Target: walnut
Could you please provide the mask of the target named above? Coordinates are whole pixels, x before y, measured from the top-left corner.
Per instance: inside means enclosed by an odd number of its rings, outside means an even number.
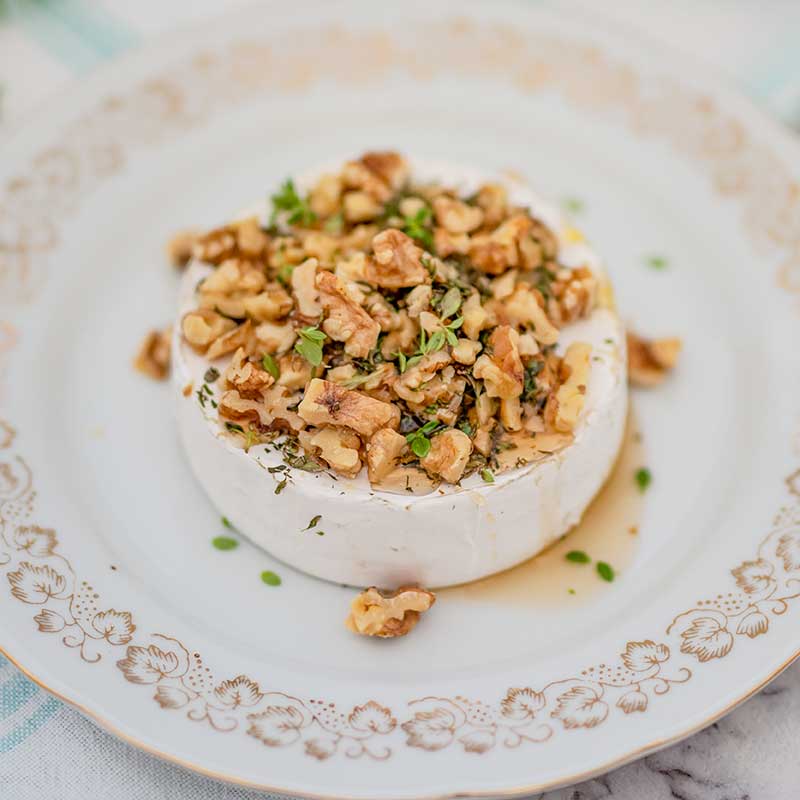
[[[312,455],[318,455],[336,472],[346,477],[353,478],[358,474],[362,465],[359,455],[361,441],[355,433],[343,428],[326,427],[321,429],[312,431],[300,431],[299,440],[304,449]]]
[[[384,359],[390,359],[394,358],[397,352],[406,352],[414,346],[417,340],[418,332],[418,328],[415,322],[411,320],[406,310],[402,310],[397,313],[396,324],[397,327],[384,338],[381,344],[381,353]]]
[[[489,312],[482,306],[480,294],[475,290],[463,303],[461,311],[463,319],[462,329],[468,338],[473,340],[477,340],[481,331],[488,326],[490,319]]]
[[[286,390],[284,386],[274,385],[263,392],[264,404],[273,421],[271,425],[271,429],[290,429],[295,432],[299,431],[305,427],[305,422],[293,409],[297,402],[297,395]]]
[[[336,425],[349,427],[365,437],[369,437],[377,430],[384,427],[398,428],[400,417],[400,411],[395,405],[378,400],[356,391],[346,389],[330,381],[313,378],[306,387],[304,396],[298,408],[299,415],[306,422],[313,425]]]
[[[369,221],[374,219],[381,215],[383,211],[383,207],[381,203],[377,201],[369,194],[363,191],[348,191],[343,196],[343,211],[345,220],[352,223]]]
[[[326,334],[336,341],[345,342],[345,353],[360,358],[366,357],[375,346],[380,332],[380,325],[370,317],[352,297],[339,278],[327,271],[317,273],[316,284],[320,292],[321,304],[327,315],[322,326]]]
[[[247,347],[251,337],[252,331],[251,322],[248,320],[234,329],[214,340],[207,350],[206,355],[209,360],[213,360],[236,350],[240,347]]]
[[[580,342],[570,344],[563,358],[562,371],[567,373],[566,379],[561,385],[554,396],[556,407],[552,415],[552,425],[558,433],[570,433],[575,429],[581,411],[583,407],[589,379],[591,345]],[[547,420],[549,409],[546,408],[545,415]]]
[[[513,292],[515,287],[518,273],[515,269],[509,270],[499,277],[492,280],[491,285],[492,296],[496,300],[502,300],[510,296]]]
[[[427,203],[421,197],[403,197],[398,206],[401,217],[414,217],[419,213],[423,211],[427,208]]]
[[[366,456],[369,480],[373,483],[378,483],[382,480],[394,469],[407,446],[406,438],[390,428],[382,428],[374,433],[370,438],[366,446]]]
[[[519,243],[529,232],[533,223],[527,215],[517,214],[505,220],[492,234],[480,234],[472,237],[469,254],[471,259],[479,269],[490,274],[499,275],[511,267],[516,267],[520,265]]]
[[[316,284],[318,262],[316,258],[309,258],[292,270],[291,282],[297,308],[300,314],[305,318],[310,320],[318,317],[322,312],[322,307],[319,300],[319,294]]]
[[[443,330],[443,324],[438,316],[428,311],[422,311],[419,316],[419,324],[421,329],[429,336],[439,330]]]
[[[469,251],[471,243],[470,238],[468,234],[453,234],[441,227],[434,227],[434,248],[437,254],[441,258],[446,258],[454,254],[466,255]]]
[[[362,252],[355,252],[345,258],[337,260],[335,271],[336,276],[348,284],[360,282],[367,282],[368,257]]]
[[[261,229],[257,217],[251,217],[232,223],[231,227],[235,231],[237,250],[238,254],[245,258],[256,260],[263,256],[269,243],[269,238]]]
[[[535,449],[541,452],[548,453],[556,452],[571,444],[575,440],[571,434],[557,433],[535,433],[533,440],[533,445]]]
[[[422,311],[426,311],[430,306],[433,290],[431,285],[427,284],[422,284],[417,286],[408,293],[405,298],[408,315],[411,319],[418,319]]]
[[[306,255],[317,259],[321,262],[328,264],[332,263],[333,258],[336,253],[341,247],[340,239],[325,233],[317,231],[310,231],[303,239],[303,245]]]
[[[199,309],[185,314],[181,324],[182,332],[187,342],[198,352],[204,352],[209,345],[220,336],[236,328],[235,322],[210,309]]]
[[[478,354],[482,348],[481,342],[459,337],[457,344],[453,347],[451,352],[452,358],[460,364],[469,365],[474,364]]]
[[[451,483],[457,483],[461,478],[472,451],[472,443],[469,437],[460,430],[453,428],[432,436],[430,452],[420,461],[422,466],[429,474],[441,476],[445,480]]]
[[[319,217],[323,218],[331,216],[339,211],[342,188],[341,179],[336,175],[324,175],[310,191],[308,200],[311,211]]]
[[[168,377],[170,365],[171,345],[171,326],[162,331],[154,330],[149,333],[142,342],[133,366],[140,372],[155,380],[163,380]]]
[[[522,392],[524,384],[524,368],[521,361],[518,349],[519,334],[511,326],[503,325],[497,327],[490,336],[489,343],[493,350],[492,356],[483,355],[477,360],[473,369],[473,375],[477,378],[483,379],[488,397],[498,397],[504,400],[510,400],[518,397]]]
[[[518,349],[521,357],[525,358],[537,355],[540,351],[535,338],[530,332],[527,332],[519,335]]]
[[[244,348],[240,347],[235,353],[224,374],[225,382],[228,388],[237,390],[241,397],[251,399],[260,399],[262,390],[271,385],[274,381],[273,377],[259,366],[248,360]]]
[[[312,376],[312,365],[302,356],[296,353],[290,352],[280,357],[278,364],[279,368],[279,376],[276,382],[280,385],[291,391],[299,390],[303,389]]]
[[[194,230],[185,230],[177,233],[171,237],[166,246],[166,252],[171,264],[178,269],[186,266],[192,257],[195,245],[198,239],[198,233]]]
[[[539,303],[533,289],[526,285],[518,285],[510,297],[505,300],[503,304],[506,315],[513,324],[523,327],[531,325],[534,338],[542,344],[547,345],[554,344],[558,339],[559,331],[549,320],[544,310]]]
[[[402,587],[391,593],[383,593],[374,587],[370,587],[359,594],[352,602],[350,612],[345,623],[349,630],[362,635],[392,638],[408,634],[418,622],[420,613],[427,611],[435,603],[435,595],[431,592],[420,588],[408,586]]]
[[[371,172],[378,177],[394,192],[398,191],[405,183],[409,174],[409,166],[406,160],[398,153],[391,151],[383,151],[379,152],[366,152],[359,161]]]
[[[522,407],[519,397],[515,397],[510,399],[501,399],[500,404],[500,420],[504,428],[508,431],[516,431],[521,430],[523,426],[522,417]]]
[[[666,338],[650,340],[641,337],[629,331],[627,335],[628,367],[629,380],[633,385],[641,387],[652,387],[661,384],[665,379],[669,371],[675,367],[683,344],[679,338]]]
[[[407,369],[395,382],[393,388],[396,394],[401,398],[412,404],[418,404],[425,401],[419,390],[422,385],[428,383],[436,373],[448,366],[451,362],[451,358],[446,350],[440,350],[426,355],[417,363]]]
[[[477,206],[471,206],[460,200],[441,195],[432,202],[437,222],[449,233],[454,235],[469,233],[480,227],[483,222],[484,216],[483,210]]]
[[[272,354],[283,353],[291,349],[297,337],[297,333],[290,322],[277,323],[266,321],[258,325],[255,330],[256,340],[261,347],[262,351]]]
[[[218,268],[202,281],[199,287],[199,307],[215,309],[228,316],[242,318],[247,314],[245,299],[257,294],[265,287],[266,279],[262,271],[248,262],[237,259],[227,259]]]
[[[426,268],[422,262],[423,250],[416,245],[412,239],[399,230],[390,228],[381,232],[372,240],[374,259],[368,263],[366,275],[368,281],[375,285],[390,289],[397,289],[416,286],[429,281],[430,277]]]
[[[597,288],[597,282],[592,272],[587,267],[581,267],[573,270],[562,270],[557,274],[557,278],[551,285],[553,296],[548,306],[551,316],[560,326],[584,317],[588,316],[595,304]]]
[[[256,399],[242,397],[238,390],[229,390],[224,393],[219,402],[218,409],[219,417],[237,422],[256,422],[265,428],[270,427],[274,419],[267,409],[263,401],[263,396]]]
[[[476,197],[476,204],[484,211],[484,223],[490,227],[495,227],[502,221],[506,214],[507,204],[507,194],[506,190],[502,185],[496,184],[486,184],[480,187]]]
[[[208,232],[196,239],[193,250],[193,257],[205,263],[217,265],[235,256],[237,251],[237,244],[235,232],[228,225]]]
[[[392,331],[399,326],[400,322],[397,312],[379,292],[372,292],[365,298],[364,307],[370,316],[379,324],[381,331],[386,332]]]
[[[351,231],[340,239],[341,245],[343,252],[363,251],[365,252],[370,250],[372,240],[379,231],[377,224],[361,224],[353,227]]]
[[[259,322],[277,320],[284,318],[292,308],[292,300],[281,285],[275,283],[267,284],[266,290],[252,297],[245,297],[242,302],[246,313],[252,320]]]

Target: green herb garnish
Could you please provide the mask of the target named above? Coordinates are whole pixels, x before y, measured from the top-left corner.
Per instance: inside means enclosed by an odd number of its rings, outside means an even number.
[[[652,255],[645,258],[646,265],[653,269],[657,270],[661,270],[665,269],[668,265],[668,261],[665,257],[654,255]]]
[[[306,201],[298,195],[292,179],[287,179],[278,192],[271,197],[273,208],[271,223],[275,222],[279,212],[285,212],[287,222],[291,225],[299,224],[306,227],[316,221],[317,217],[309,207]]]
[[[652,475],[649,469],[645,467],[641,467],[635,473],[635,480],[638,487],[641,492],[645,492],[652,482]]]
[[[420,242],[429,250],[433,251],[433,236],[429,227],[432,217],[432,210],[426,205],[412,216],[404,218],[402,230],[410,237]]]
[[[307,527],[302,531],[307,531],[311,529],[316,527],[323,516],[318,514],[313,517]]]
[[[282,265],[279,269],[276,275],[277,280],[286,288],[290,288],[291,280],[295,265],[287,263]]]
[[[573,588],[568,588],[568,594],[573,595],[577,594],[576,593],[575,589]]]
[[[480,474],[484,482],[489,483],[494,483],[495,479],[493,473],[487,467],[481,470]]]
[[[272,355],[265,353],[262,358],[262,365],[265,371],[267,371],[276,381],[280,375],[280,370],[278,364]]]
[[[276,486],[274,492],[275,495],[279,495],[283,491],[287,484],[288,480],[285,476]]]
[[[322,363],[323,353],[323,344],[327,336],[315,326],[304,328],[298,331],[299,338],[294,347],[295,351],[305,358],[312,366],[318,366]]]
[[[218,379],[220,375],[219,370],[212,366],[208,368],[204,375],[204,381],[209,384],[214,383]]]
[[[577,214],[584,210],[584,202],[580,199],[576,197],[566,197],[563,201],[563,207],[568,213]]]
[[[406,435],[406,439],[413,453],[421,459],[429,454],[431,447],[431,441],[427,436],[441,427],[437,420],[433,420],[426,423],[418,429]]]
[[[573,550],[567,553],[564,557],[569,561],[575,563],[579,563],[583,564],[592,562],[590,556],[582,551]]]
[[[261,573],[261,581],[267,585],[275,587],[281,585],[282,581],[279,575],[272,571],[266,570]]]
[[[451,287],[444,295],[439,306],[439,310],[441,319],[447,319],[455,314],[461,306],[462,302],[462,298],[461,291],[456,287]]]
[[[221,518],[221,523],[222,523],[224,527],[228,528],[230,530],[235,530],[234,526],[233,525],[227,517],[223,516]]]
[[[225,536],[219,536],[212,539],[212,546],[221,551],[226,551],[234,549],[239,546],[239,542],[235,539]]]
[[[341,212],[337,212],[326,220],[324,226],[325,231],[334,234],[339,234],[342,232],[344,225],[344,220]]]
[[[611,583],[615,577],[615,573],[612,567],[608,563],[600,561],[596,565],[596,569],[599,576],[604,580]]]

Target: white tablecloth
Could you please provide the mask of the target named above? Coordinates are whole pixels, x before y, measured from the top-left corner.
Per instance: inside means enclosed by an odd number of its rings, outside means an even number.
[[[37,688],[0,657],[0,800],[91,800],[108,797],[123,800],[251,800],[268,796],[231,787],[195,776],[144,754],[102,732],[76,712]],[[690,740],[595,781],[546,795],[553,800],[597,800],[609,797],[636,800],[659,800],[670,797],[691,800],[793,800],[800,796],[797,734],[800,728],[800,667],[796,665],[748,704]],[[0,143],[25,121],[26,115],[54,93],[66,91],[82,75],[130,48],[141,46],[151,36],[246,4],[240,0],[135,0],[0,0]],[[800,2],[796,0],[671,0],[618,0],[603,5],[604,13],[704,59],[773,113],[800,131]],[[597,12],[599,4],[584,0],[561,0],[578,15],[583,4]]]

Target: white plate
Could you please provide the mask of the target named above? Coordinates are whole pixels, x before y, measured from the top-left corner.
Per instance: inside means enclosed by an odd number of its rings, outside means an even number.
[[[0,174],[0,382],[1,650],[33,678],[132,743],[204,773],[248,785],[319,797],[398,798],[515,795],[582,779],[694,732],[755,691],[797,656],[800,636],[800,445],[797,414],[800,269],[800,150],[791,138],[697,68],[627,34],[519,4],[462,2],[394,4],[317,3],[299,22],[279,5],[253,10],[147,48],[87,80],[76,92],[57,100],[4,149]],[[517,168],[547,197],[578,196],[586,205],[579,221],[608,264],[625,318],[645,333],[681,335],[687,350],[674,380],[633,400],[653,481],[641,510],[630,500],[593,510],[589,525],[543,561],[478,589],[447,592],[411,637],[389,643],[356,639],[341,625],[351,592],[295,573],[249,545],[222,554],[208,544],[222,530],[213,509],[191,478],[174,432],[168,386],[148,383],[129,367],[142,332],[171,318],[177,279],[163,261],[162,243],[179,227],[217,223],[285,176],[335,154],[386,146],[492,169]],[[619,567],[617,581],[603,585],[586,566],[561,566],[572,542]],[[623,496],[644,456],[635,451],[617,475]],[[263,568],[281,573],[279,589],[258,581]],[[645,265],[651,253],[669,260],[662,271]]]

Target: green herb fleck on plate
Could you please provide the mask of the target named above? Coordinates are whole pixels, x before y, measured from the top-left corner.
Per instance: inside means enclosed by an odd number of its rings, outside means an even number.
[[[219,536],[212,539],[212,546],[221,551],[227,551],[235,549],[239,544],[238,540],[225,536]]]
[[[596,569],[599,576],[604,580],[611,583],[615,577],[615,573],[612,567],[608,563],[600,561],[596,565]]]
[[[575,589],[573,588],[568,588],[568,594],[573,595],[577,594],[576,593]]]
[[[222,516],[221,521],[224,527],[228,528],[230,530],[235,530],[234,526],[226,516]]]
[[[642,467],[637,470],[635,474],[635,480],[638,487],[641,492],[645,492],[652,482],[652,475],[649,469],[645,467]]]
[[[323,516],[318,514],[313,517],[310,521],[307,527],[302,530],[306,531],[310,530],[318,525],[322,517]]]
[[[667,259],[662,256],[654,255],[650,255],[645,258],[645,264],[649,267],[656,270],[662,270],[668,267],[668,263]]]
[[[582,212],[585,207],[584,203],[580,198],[574,197],[567,197],[563,199],[563,206],[566,211],[571,214],[577,214]]]
[[[210,384],[214,383],[218,379],[220,375],[219,370],[212,366],[207,369],[204,375],[204,379],[205,383]]]
[[[567,553],[565,557],[568,561],[575,563],[579,563],[583,564],[592,562],[588,554],[583,551],[574,550]]]
[[[270,586],[281,586],[282,581],[279,575],[272,571],[266,570],[261,573],[261,578],[262,582]]]

